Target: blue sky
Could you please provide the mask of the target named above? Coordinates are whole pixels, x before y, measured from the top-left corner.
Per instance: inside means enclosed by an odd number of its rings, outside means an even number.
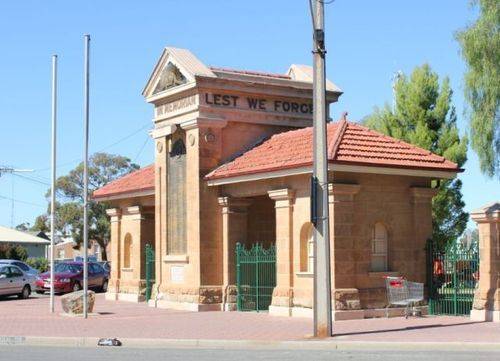
[[[11,202],[3,197],[15,198],[13,223],[32,222],[47,206],[45,195],[50,175],[50,63],[53,52],[59,54],[59,114],[58,175],[62,175],[75,166],[82,157],[83,34],[90,33],[92,37],[91,62],[91,152],[102,150],[127,156],[143,166],[153,161],[153,147],[146,131],[151,125],[152,109],[141,96],[141,91],[164,46],[188,48],[208,65],[284,73],[291,63],[311,64],[311,27],[307,0],[203,1],[24,1],[0,1],[0,43],[2,51],[0,62],[0,165],[35,169],[36,172],[24,174],[32,179],[3,175],[0,179],[0,224],[9,226],[11,222]],[[391,77],[396,70],[407,72],[427,61],[441,76],[449,76],[455,93],[453,100],[459,114],[459,126],[462,133],[468,132],[464,116],[463,85],[464,64],[453,36],[454,32],[473,20],[476,14],[469,6],[467,0],[417,1],[383,0],[378,1],[338,0],[326,6],[327,76],[345,91],[339,102],[332,107],[332,114],[337,119],[343,111],[348,111],[350,120],[359,120],[392,98]],[[500,198],[500,186],[497,180],[488,179],[480,173],[477,158],[473,152],[469,152],[469,159],[461,176],[467,211]]]

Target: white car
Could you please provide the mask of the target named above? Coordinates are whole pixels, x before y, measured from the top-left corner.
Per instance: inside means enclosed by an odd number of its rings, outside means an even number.
[[[30,295],[36,281],[35,277],[24,272],[18,267],[14,265],[10,264],[0,264],[0,296],[13,295],[18,295],[19,298],[23,299],[27,299]]]

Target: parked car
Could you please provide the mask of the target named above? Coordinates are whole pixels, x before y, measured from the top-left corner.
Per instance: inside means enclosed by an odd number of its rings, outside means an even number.
[[[72,261],[56,264],[54,270],[54,291],[57,293],[63,293],[79,291],[83,288],[83,262]],[[88,262],[88,285],[89,289],[93,289],[99,291],[106,292],[108,287],[109,273],[97,263],[93,262]],[[41,274],[40,274],[36,282],[36,292],[42,294],[50,290],[50,272],[46,272]]]
[[[99,261],[101,262],[98,262],[109,274],[111,270],[111,266],[109,261]]]
[[[28,274],[34,277],[35,277],[40,273],[37,269],[33,268],[24,262],[18,260],[8,259],[0,259],[0,265],[5,264],[9,264],[14,265],[18,267],[23,271]]]
[[[35,282],[35,277],[26,273],[18,267],[14,265],[8,264],[0,264],[0,295],[4,296],[9,295],[18,295],[19,298],[25,299],[29,298],[32,289]]]

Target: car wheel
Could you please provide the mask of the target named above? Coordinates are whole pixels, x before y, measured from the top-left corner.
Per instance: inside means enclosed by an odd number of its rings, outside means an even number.
[[[34,291],[38,294],[42,295],[46,292],[40,290]]]
[[[108,281],[106,278],[103,282],[103,283],[100,290],[102,291],[100,292],[107,292],[108,286]]]
[[[81,289],[81,287],[79,283],[77,282],[75,282],[72,289],[74,293],[75,292],[80,291]]]
[[[30,286],[26,285],[25,285],[22,290],[22,292],[18,295],[20,299],[28,299],[30,297],[31,291]]]

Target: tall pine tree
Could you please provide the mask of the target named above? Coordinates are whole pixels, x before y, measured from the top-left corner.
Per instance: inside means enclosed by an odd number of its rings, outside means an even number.
[[[444,78],[440,85],[438,76],[428,64],[415,68],[410,77],[402,74],[394,84],[395,98],[394,110],[387,105],[382,109],[376,108],[373,114],[365,118],[365,124],[369,127],[392,137],[403,140],[442,156],[462,167],[466,160],[467,144],[467,137],[460,137],[456,124],[456,115],[455,108],[451,102],[452,94],[448,78]],[[439,192],[433,200],[433,238],[440,246],[444,246],[457,239],[465,230],[469,215],[463,210],[464,204],[461,191],[462,183],[460,179],[443,180],[439,186]]]

